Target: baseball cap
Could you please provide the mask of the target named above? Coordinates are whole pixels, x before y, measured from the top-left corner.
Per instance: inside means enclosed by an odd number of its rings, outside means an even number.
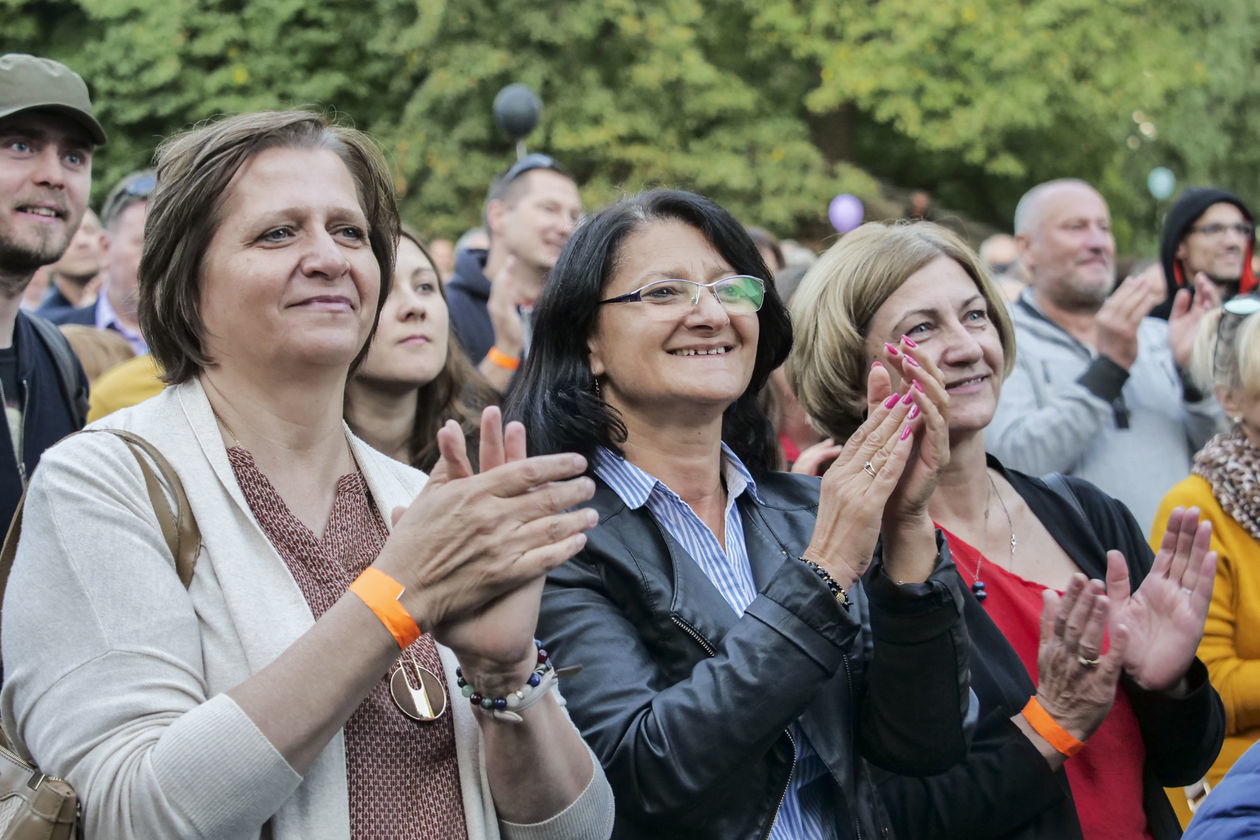
[[[52,60],[19,53],[10,53],[0,56],[0,119],[22,111],[35,109],[60,113],[80,124],[88,133],[97,146],[106,143],[106,134],[94,116],[87,86],[82,78],[63,64]]]

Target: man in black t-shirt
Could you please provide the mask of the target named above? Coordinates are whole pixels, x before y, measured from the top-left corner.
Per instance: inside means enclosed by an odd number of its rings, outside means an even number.
[[[23,292],[38,268],[60,259],[85,214],[90,189],[92,153],[107,138],[93,114],[86,83],[77,74],[58,62],[23,54],[0,55],[0,398],[8,421],[0,424],[0,522],[7,527],[25,484],[43,451],[63,436],[83,426],[87,381],[62,335],[46,323],[19,311]]]

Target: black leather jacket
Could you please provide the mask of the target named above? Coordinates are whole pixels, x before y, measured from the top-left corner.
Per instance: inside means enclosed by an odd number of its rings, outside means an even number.
[[[739,501],[748,553],[759,595],[740,618],[697,566],[643,508],[631,511],[600,481],[593,504],[602,516],[581,555],[550,574],[542,604],[539,633],[558,665],[582,664],[584,670],[562,683],[570,714],[606,769],[617,799],[617,838],[766,838],[786,790],[796,750],[786,727],[797,720],[833,777],[837,837],[891,837],[889,822],[862,759],[905,773],[935,774],[962,757],[966,749],[963,722],[969,703],[966,629],[961,618],[962,588],[942,539],[938,568],[928,583],[896,586],[874,565],[845,611],[798,557],[813,532],[819,488],[817,479],[779,473],[758,479],[759,506],[745,493]]]

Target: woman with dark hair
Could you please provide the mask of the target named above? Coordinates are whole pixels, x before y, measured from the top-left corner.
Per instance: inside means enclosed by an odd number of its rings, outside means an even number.
[[[860,430],[875,359],[909,358],[947,415],[950,459],[926,505],[944,533],[961,579],[968,587],[964,609],[971,645],[972,686],[979,700],[979,718],[967,760],[927,778],[875,773],[899,836],[964,840],[1172,840],[1181,830],[1161,786],[1196,781],[1220,748],[1224,725],[1221,704],[1195,654],[1212,590],[1213,553],[1208,550],[1210,526],[1199,523],[1195,509],[1175,511],[1155,557],[1126,507],[1083,480],[1058,476],[1045,481],[1010,470],[986,455],[984,434],[998,403],[1003,378],[1015,367],[1015,331],[999,291],[965,243],[948,229],[929,223],[887,225],[871,222],[845,235],[812,266],[793,298],[792,317],[798,340],[787,363],[788,379],[811,418],[837,441]],[[1059,592],[1094,591],[1109,619],[1109,646],[1099,636],[1074,638],[1063,659],[1046,659],[1044,638]]]
[[[398,245],[393,286],[386,297],[368,353],[346,386],[344,415],[351,430],[379,451],[424,471],[431,471],[438,462],[437,432],[449,419],[458,423],[464,435],[470,462],[476,466],[481,410],[498,402],[498,394],[480,375],[452,340],[445,294],[434,262],[415,235],[404,228]]]
[[[577,455],[526,460],[522,428],[501,430],[493,408],[482,423],[481,475],[472,475],[454,423],[439,432],[442,460],[428,484],[423,474],[372,449],[347,431],[341,413],[346,378],[367,345],[393,272],[399,222],[391,179],[381,153],[366,135],[301,111],[245,114],[205,125],[165,142],[159,151],[140,273],[140,319],[168,389],[97,424],[142,436],[171,463],[202,536],[192,575],[181,580],[138,461],[115,434],[73,435],[47,452],[30,486],[3,611],[3,727],[45,772],[65,776],[80,793],[86,836],[100,838],[539,838],[603,840],[611,829],[612,803],[606,779],[563,710],[549,658],[533,639],[544,573],[578,550],[594,513],[578,509],[593,491]]]
[[[662,189],[628,199],[594,216],[573,233],[535,310],[535,339],[507,411],[528,427],[533,452],[582,451],[591,461],[600,520],[582,553],[548,578],[539,627],[549,651],[584,670],[565,682],[572,715],[604,765],[617,795],[618,838],[835,838],[884,836],[888,821],[861,758],[909,772],[936,772],[965,752],[963,720],[970,703],[958,580],[921,505],[946,457],[941,416],[917,386],[871,406],[869,419],[822,480],[772,472],[778,441],[755,396],[791,346],[790,324],[754,244],[732,216],[706,198]]]

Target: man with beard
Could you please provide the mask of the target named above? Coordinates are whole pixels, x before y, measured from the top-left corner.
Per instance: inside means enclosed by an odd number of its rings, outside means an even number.
[[[1215,290],[1207,278],[1198,278],[1193,303],[1189,290],[1178,291],[1167,322],[1146,316],[1165,294],[1157,271],[1125,279],[1114,291],[1115,248],[1107,202],[1086,182],[1065,179],[1044,183],[1027,192],[1016,207],[1015,228],[1020,260],[1030,284],[1012,307],[1018,350],[1014,369],[1003,387],[997,411],[986,433],[987,448],[1008,466],[1033,475],[1060,472],[1087,479],[1127,505],[1147,532],[1164,493],[1189,472],[1192,456],[1217,430],[1221,417],[1213,399],[1190,386],[1182,378],[1203,313],[1217,304]]]
[[[1222,301],[1257,290],[1257,279],[1252,271],[1251,261],[1254,244],[1254,221],[1251,213],[1237,196],[1227,191],[1214,188],[1191,188],[1186,190],[1169,211],[1162,231],[1160,253],[1167,290],[1167,299],[1151,313],[1157,317],[1166,318],[1178,289],[1193,288],[1193,280],[1201,274],[1214,284]]]
[[[0,394],[8,421],[0,424],[0,522],[9,523],[27,480],[44,450],[63,436],[81,427],[87,406],[87,382],[82,370],[61,333],[44,321],[19,311],[23,291],[39,267],[58,261],[80,225],[88,203],[93,149],[105,142],[105,134],[94,117],[87,88],[80,76],[58,62],[22,54],[0,55]]]
[[[483,213],[489,237],[489,250],[470,250],[457,252],[454,278],[446,285],[451,325],[461,346],[488,381],[503,392],[527,349],[529,313],[582,211],[576,181],[550,156],[534,153],[522,158],[491,186]]]

